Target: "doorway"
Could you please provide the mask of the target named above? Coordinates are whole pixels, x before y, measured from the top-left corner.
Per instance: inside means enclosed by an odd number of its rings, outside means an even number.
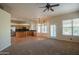
[[[54,24],[50,26],[50,34],[51,38],[56,38],[56,25]]]

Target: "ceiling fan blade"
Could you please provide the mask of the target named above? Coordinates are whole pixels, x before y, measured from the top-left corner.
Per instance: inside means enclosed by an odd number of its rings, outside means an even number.
[[[51,7],[55,7],[60,5],[58,4],[54,4],[56,5],[51,5]]]
[[[50,9],[51,11],[55,11],[51,8]]]
[[[46,7],[46,10],[45,8],[43,12],[44,12],[48,9]]]

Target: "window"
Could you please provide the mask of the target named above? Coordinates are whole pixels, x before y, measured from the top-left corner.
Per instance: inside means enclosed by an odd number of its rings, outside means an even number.
[[[47,33],[47,25],[43,24],[42,23],[41,31],[42,29],[42,33]]]
[[[43,33],[47,33],[47,25],[43,24],[38,24],[37,27],[37,32],[40,33],[40,32]]]
[[[79,36],[79,19],[73,19],[73,35],[75,36]]]
[[[79,19],[74,19],[72,20],[64,20],[63,23],[63,35],[68,35],[79,36]]]
[[[72,20],[64,20],[63,23],[63,35],[72,35]]]
[[[55,25],[51,25],[50,29],[51,37],[56,37],[56,25],[54,24]]]
[[[45,30],[44,25],[43,23],[41,26],[41,31],[43,34]]]
[[[47,33],[48,31],[47,25],[43,26],[45,27],[45,31],[43,32]]]
[[[41,31],[41,24],[38,24],[37,27],[37,32],[40,33]]]

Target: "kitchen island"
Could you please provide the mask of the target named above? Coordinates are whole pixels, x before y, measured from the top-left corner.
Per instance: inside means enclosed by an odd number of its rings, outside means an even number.
[[[21,38],[29,36],[36,36],[36,30],[17,30],[16,32],[16,36],[17,38]]]

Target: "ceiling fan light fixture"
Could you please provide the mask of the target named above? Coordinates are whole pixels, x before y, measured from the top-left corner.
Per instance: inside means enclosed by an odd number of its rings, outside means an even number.
[[[49,11],[50,9],[53,13],[54,9],[52,9],[52,7],[56,7],[60,5],[58,4],[51,5],[48,3],[45,5],[47,6],[41,7],[46,9],[43,10],[44,13],[47,9]]]

